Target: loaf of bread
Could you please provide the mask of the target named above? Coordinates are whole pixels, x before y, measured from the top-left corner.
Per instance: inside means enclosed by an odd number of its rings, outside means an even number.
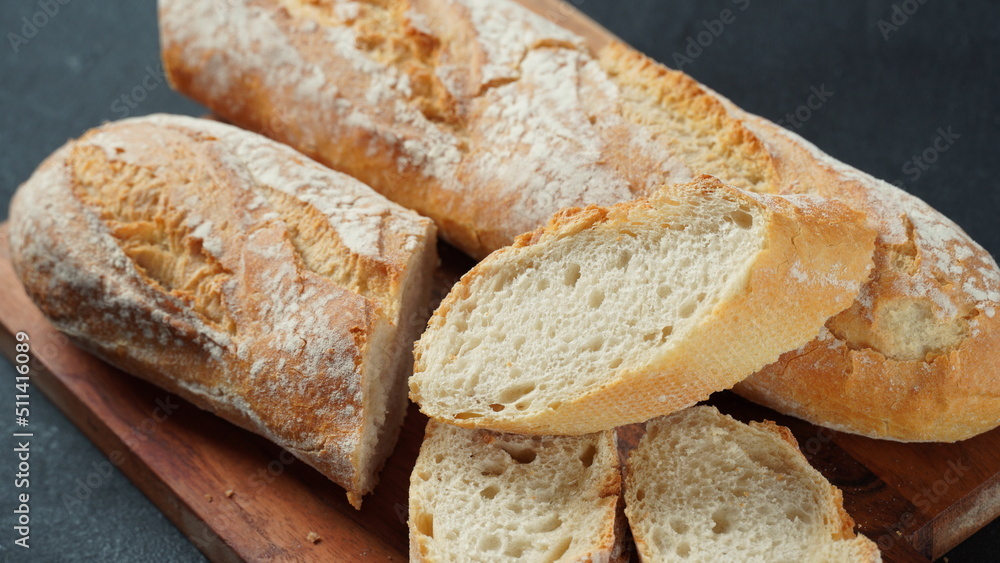
[[[269,139],[216,122],[176,116],[158,115],[112,123],[91,131],[57,150],[14,195],[10,216],[10,241],[14,266],[29,295],[53,324],[89,351],[129,373],[139,376],[274,442],[344,487],[356,508],[376,483],[377,473],[393,447],[406,409],[406,378],[412,364],[411,345],[424,324],[431,278],[437,262],[433,222],[384,199],[356,180],[330,170]]]
[[[622,508],[620,463],[614,431],[575,437],[531,437],[465,429],[430,421],[409,484],[409,530],[410,562],[474,562],[491,563],[500,561],[625,563],[628,559],[625,542],[626,526]]]
[[[1000,316],[1000,271],[989,254],[952,223],[918,199],[831,159],[792,133],[741,110],[681,72],[670,71],[620,43],[594,45],[509,0],[390,0],[373,4],[338,0],[160,0],[160,28],[165,68],[172,84],[230,121],[290,144],[334,168],[350,173],[395,201],[435,219],[445,239],[480,258],[544,223],[552,213],[567,206],[608,205],[649,195],[663,184],[687,181],[704,172],[735,186],[763,193],[809,193],[842,200],[867,215],[878,232],[874,275],[851,308],[830,321],[818,337],[738,388],[739,393],[783,411],[847,431],[900,440],[958,440],[995,427],[1000,421]]]
[[[556,214],[546,227],[518,238],[512,246],[493,253],[464,276],[438,308],[416,346],[410,396],[426,414],[443,422],[508,432],[569,435],[596,432],[674,412],[730,386],[810,339],[828,318],[849,306],[869,273],[875,233],[866,227],[863,217],[842,204],[810,196],[766,196],[735,189],[705,175],[694,183],[665,187],[649,198],[606,207],[571,208]]]
[[[642,562],[688,561],[838,563],[874,563],[882,560],[875,542],[854,533],[854,522],[842,507],[842,494],[806,461],[789,430],[768,421],[746,425],[707,406],[688,409],[647,423],[647,432],[628,459],[625,491],[626,513]]]
[[[875,272],[851,308],[830,319],[815,341],[783,355],[779,361],[736,386],[735,391],[746,398],[819,425],[876,438],[904,441],[961,441],[1000,425],[1000,277],[996,261],[958,226],[915,197],[826,156],[803,139],[760,118],[745,116],[745,121],[766,143],[781,174],[798,176],[804,184],[817,186],[816,194],[839,198],[867,214],[879,232],[875,250]]]

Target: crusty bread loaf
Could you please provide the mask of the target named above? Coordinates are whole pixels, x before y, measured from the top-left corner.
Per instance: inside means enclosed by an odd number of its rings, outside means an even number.
[[[882,560],[875,542],[854,533],[854,522],[842,507],[842,493],[809,465],[788,429],[768,421],[746,425],[718,412],[714,407],[694,407],[647,423],[647,433],[628,457],[625,492],[626,512],[641,560],[649,562],[688,561],[831,563],[870,563]]]
[[[410,560],[417,562],[474,562],[491,563],[500,561],[625,563],[628,559],[624,539],[627,530],[622,512],[620,466],[615,433],[611,431],[577,437],[533,437],[499,434],[483,430],[471,430],[429,421],[420,454],[410,478],[409,501]]]
[[[605,208],[595,206],[563,210],[546,227],[518,238],[514,245],[492,254],[464,276],[438,308],[416,346],[414,373],[410,380],[411,398],[431,417],[458,425],[518,433],[582,434],[647,420],[688,406],[734,384],[812,337],[829,317],[849,306],[870,269],[874,232],[865,227],[863,218],[843,205],[811,196],[764,196],[729,187],[706,175],[693,183],[666,187],[649,198]]]
[[[798,172],[803,183],[815,185],[817,194],[838,198],[865,212],[879,232],[875,252],[875,273],[852,307],[829,320],[815,341],[782,356],[780,360],[736,386],[735,391],[751,400],[824,426],[877,438],[905,441],[960,441],[997,427],[1000,418],[1000,274],[994,259],[959,227],[920,200],[888,184],[837,162],[794,134],[758,118],[746,116],[746,123],[766,141],[780,172],[788,176]]]
[[[959,440],[994,427],[1000,420],[1000,323],[1000,273],[994,260],[957,227],[918,199],[832,160],[793,134],[741,110],[681,72],[670,71],[624,45],[612,43],[591,51],[581,38],[508,0],[392,0],[372,4],[333,0],[160,0],[163,59],[171,84],[229,120],[291,144],[331,166],[355,175],[388,197],[434,218],[446,239],[479,258],[537,227],[561,207],[611,204],[651,194],[657,187],[709,173],[732,185],[765,193],[813,193],[842,200],[868,215],[879,232],[875,255],[876,273],[853,307],[832,320],[820,337],[738,388],[742,394],[778,409],[842,430],[898,440]]]
[[[177,116],[158,115],[107,124],[60,148],[18,191],[11,206],[10,237],[14,266],[30,296],[56,327],[101,358],[256,433],[264,435],[346,488],[355,507],[375,485],[377,473],[395,443],[405,410],[411,344],[421,328],[436,260],[435,229],[431,221],[389,202],[354,179],[329,170],[276,142],[220,123]]]

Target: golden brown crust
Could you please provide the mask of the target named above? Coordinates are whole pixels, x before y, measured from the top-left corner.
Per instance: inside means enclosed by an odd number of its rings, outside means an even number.
[[[863,217],[841,204],[807,196],[784,197],[757,195],[727,186],[706,175],[691,184],[666,187],[652,197],[602,208],[567,209],[556,214],[546,226],[518,238],[514,245],[495,252],[467,273],[446,297],[428,323],[431,328],[442,325],[449,312],[468,298],[472,282],[516,261],[527,247],[545,244],[600,226],[610,226],[607,236],[615,236],[616,230],[638,222],[658,220],[657,208],[679,190],[709,198],[725,198],[762,210],[767,219],[765,242],[750,268],[746,285],[719,303],[704,322],[644,365],[617,373],[613,379],[584,395],[563,402],[558,410],[550,409],[514,417],[486,416],[457,418],[420,394],[420,377],[434,377],[420,357],[428,344],[428,330],[416,345],[414,376],[410,382],[411,398],[429,416],[461,426],[507,432],[546,434],[583,434],[645,420],[682,409],[708,397],[713,392],[727,388],[771,362],[796,342],[807,342],[827,318],[849,306],[870,271],[874,232],[866,227]],[[747,319],[754,319],[753,330],[747,330]],[[727,349],[721,351],[717,343],[727,342]]]
[[[435,219],[447,240],[479,258],[537,227],[558,208],[614,204],[650,194],[660,186],[710,172],[729,184],[766,193],[808,193],[842,200],[868,216],[880,234],[875,256],[876,274],[854,307],[838,316],[829,327],[840,345],[816,341],[809,350],[789,353],[764,374],[739,388],[748,397],[820,424],[877,437],[901,440],[960,440],[993,427],[1000,418],[996,313],[1000,308],[1000,271],[991,257],[956,227],[917,199],[840,164],[770,122],[748,114],[684,74],[666,68],[621,43],[611,42],[592,55],[580,39],[503,0],[396,0],[340,17],[334,3],[299,0],[237,0],[221,10],[193,0],[160,0],[164,66],[173,84],[231,121],[282,140],[336,168],[350,172],[392,198]],[[902,317],[917,319],[912,331],[891,328]],[[816,364],[793,360],[808,351]],[[404,76],[418,87],[397,87]]]
[[[917,198],[828,158],[799,138],[759,118],[747,116],[747,122],[767,143],[781,174],[808,182],[817,194],[841,200],[865,212],[879,233],[875,249],[876,276],[865,286],[853,307],[831,319],[818,339],[797,350],[785,353],[779,361],[739,384],[734,390],[747,398],[820,425],[877,438],[905,441],[959,441],[992,429],[1000,419],[1000,389],[996,365],[1000,342],[1000,318],[995,313],[1000,295],[1000,277],[992,257],[956,226]],[[944,333],[939,346],[911,351],[902,345],[923,340],[920,333],[909,338],[893,337],[892,315],[904,306],[927,312],[926,331]]]
[[[691,180],[693,175],[668,148],[642,132],[619,112],[613,83],[579,38],[513,3],[478,0],[394,0],[382,3],[308,2],[304,0],[240,0],[228,2],[224,11],[194,0],[160,0],[160,23],[164,66],[171,84],[229,121],[291,145],[334,168],[355,176],[391,199],[436,220],[445,239],[478,259],[541,224],[559,208],[593,203],[608,205],[651,193],[662,183]]]
[[[687,153],[697,161],[692,170],[725,179],[733,186],[761,193],[776,193],[780,178],[771,154],[760,139],[750,131],[742,121],[732,118],[724,104],[706,92],[704,87],[688,75],[667,68],[619,41],[612,41],[599,51],[598,56],[601,65],[622,89],[625,101],[620,110],[630,121],[641,123],[652,128],[668,128],[676,143],[680,144],[684,138],[710,137],[700,141],[724,148],[724,154],[707,153],[699,155],[689,147],[681,146],[677,150]],[[671,108],[671,120],[657,119],[660,108]],[[739,174],[733,174],[733,167],[739,167]]]
[[[433,228],[428,221],[386,201],[352,179],[331,172],[266,139],[217,123],[175,116],[153,116],[106,125],[63,147],[48,159],[15,196],[10,214],[13,263],[31,298],[59,329],[109,363],[162,387],[245,428],[268,437],[346,488],[354,505],[374,486],[376,473],[388,452],[372,438],[382,433],[385,442],[394,443],[401,417],[397,413],[406,402],[399,388],[404,382],[408,342],[400,347],[399,334],[413,339],[415,329],[400,324],[412,312],[412,300],[426,299],[427,283],[435,258]],[[302,212],[293,220],[283,216],[290,201]],[[385,395],[372,389],[395,381],[395,390]]]

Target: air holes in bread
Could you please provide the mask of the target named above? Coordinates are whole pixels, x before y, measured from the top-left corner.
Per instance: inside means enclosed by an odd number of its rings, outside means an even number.
[[[433,526],[433,514],[421,513],[415,517],[415,525],[417,532],[425,536],[433,538],[434,531]]]
[[[558,543],[557,543],[550,556],[547,560],[552,562],[557,561],[568,551],[572,543],[573,539],[572,537],[568,537],[563,539]]]
[[[596,446],[590,443],[580,455],[579,458],[584,467],[590,467],[593,465],[596,454],[597,453]]]
[[[501,543],[500,539],[496,536],[492,535],[487,535],[482,538],[479,543],[478,547],[480,551],[488,552],[497,550],[501,547]]]
[[[697,306],[697,302],[693,300],[690,300],[682,304],[678,312],[678,316],[683,319],[689,318],[693,315],[696,310]]]
[[[717,534],[724,534],[729,532],[733,527],[733,515],[730,509],[724,507],[716,510],[712,515],[712,520],[714,524],[712,531]]]
[[[505,555],[514,558],[519,558],[523,556],[525,546],[519,542],[515,542],[505,548],[504,553]]]
[[[599,350],[603,347],[604,343],[604,338],[600,336],[592,336],[587,342],[583,348],[583,351],[588,351],[595,352]]]
[[[605,298],[605,293],[601,290],[594,290],[589,297],[588,303],[590,307],[595,309],[599,307],[603,302]]]
[[[564,284],[571,287],[575,286],[580,277],[580,265],[574,263],[568,265],[565,272],[564,279]]]
[[[748,212],[741,210],[736,210],[726,216],[725,220],[731,221],[739,227],[739,228],[747,230],[751,229],[753,225],[753,217]]]
[[[786,511],[786,518],[790,521],[800,520],[807,523],[811,521],[808,514],[806,514],[803,510],[799,509],[792,509]]]
[[[523,464],[527,464],[533,462],[537,456],[536,450],[529,448],[520,448],[510,445],[502,445],[501,443],[500,448],[504,450],[516,463]]]
[[[677,547],[676,552],[678,556],[686,558],[690,555],[691,550],[690,545],[686,542],[681,542]]]
[[[500,394],[499,399],[500,403],[509,404],[515,402],[534,391],[536,387],[534,383],[528,383],[507,388]]]
[[[672,529],[676,534],[681,535],[685,534],[689,528],[688,524],[682,520],[678,519],[672,519],[669,524]]]
[[[560,517],[556,514],[551,514],[530,528],[530,531],[537,533],[546,533],[554,531],[561,527],[563,523]]]

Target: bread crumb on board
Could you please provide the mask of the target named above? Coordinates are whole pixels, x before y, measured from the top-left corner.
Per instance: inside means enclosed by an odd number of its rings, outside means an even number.
[[[209,502],[212,502],[213,500],[213,499],[212,495],[208,494],[204,494],[204,498]]]
[[[233,489],[229,489],[225,491],[225,495],[227,498],[231,498],[235,495],[235,491]]]
[[[307,540],[313,544],[315,544],[319,543],[322,539],[320,535],[314,532],[310,532],[307,536]]]

